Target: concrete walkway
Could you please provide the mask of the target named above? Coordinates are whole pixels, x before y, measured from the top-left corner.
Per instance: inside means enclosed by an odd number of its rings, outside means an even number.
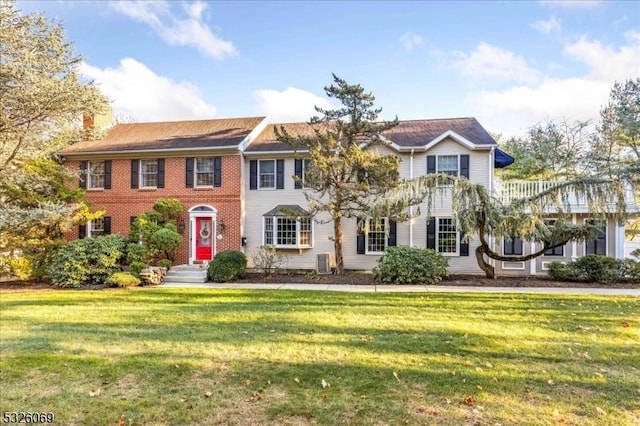
[[[424,292],[433,293],[438,292],[461,293],[522,293],[555,294],[598,295],[625,296],[635,296],[640,297],[640,289],[596,288],[565,288],[543,287],[507,287],[455,286],[389,285],[351,285],[329,284],[305,284],[283,283],[166,283],[154,288],[165,288],[169,289],[182,288],[234,289],[286,290],[302,290],[348,292],[382,292],[389,293]]]

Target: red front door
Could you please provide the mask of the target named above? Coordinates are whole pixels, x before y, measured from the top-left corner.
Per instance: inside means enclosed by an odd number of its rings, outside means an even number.
[[[197,261],[208,261],[212,259],[213,236],[213,224],[211,218],[196,218],[195,241],[196,239],[196,255],[195,257]]]

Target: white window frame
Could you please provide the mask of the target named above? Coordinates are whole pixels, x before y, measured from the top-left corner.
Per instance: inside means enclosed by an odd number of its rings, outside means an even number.
[[[314,221],[309,217],[301,217],[271,216],[263,216],[262,225],[262,244],[271,247],[289,249],[294,249],[313,248],[314,242]],[[282,238],[279,234],[279,220],[293,221],[295,224],[295,244],[279,244],[278,240]],[[303,232],[309,232],[309,243],[305,244],[301,243],[301,237]],[[309,224],[309,229],[303,229],[303,224],[307,223]],[[267,236],[267,232],[270,232],[270,242]]]
[[[194,188],[213,188],[214,184],[215,176],[215,161],[213,157],[194,157]],[[198,183],[199,179],[198,180],[199,174],[211,174],[211,184],[202,185]],[[198,163],[205,160],[210,161],[211,169],[208,171],[199,171],[198,167]]]
[[[379,255],[384,254],[388,246],[388,231],[389,223],[388,218],[382,217],[377,220],[383,221],[383,230],[376,230],[372,231],[372,226],[376,224],[372,222],[376,219],[371,218],[367,218],[367,225],[364,232],[365,236],[365,254]],[[374,251],[369,249],[370,247],[369,241],[370,239],[370,234],[374,233],[378,235],[382,232],[382,236],[384,243],[384,249],[381,251]]]
[[[449,257],[459,256],[460,252],[460,235],[457,224],[452,217],[442,217],[440,218],[436,218],[435,228],[435,242],[436,252],[444,256],[451,256]],[[450,220],[452,224],[455,228],[455,252],[440,252],[440,222],[443,220]]]
[[[87,188],[93,190],[105,189],[104,187],[106,176],[106,160],[100,160],[96,161],[87,161]],[[101,175],[95,175],[93,172],[93,167],[102,162],[103,171]],[[94,185],[93,180],[94,176],[102,176],[102,185],[100,186]]]
[[[448,174],[452,176],[459,177],[460,175],[460,155],[458,154],[444,154],[440,155],[436,155],[436,173],[444,173]],[[441,171],[440,168],[440,161],[441,157],[455,157],[456,159],[456,173],[452,174],[447,171]]]
[[[90,238],[98,236],[105,235],[104,222],[104,217],[88,221],[86,225],[86,238]],[[97,227],[94,225],[99,225],[102,227]]]
[[[257,190],[275,190],[277,185],[276,181],[277,179],[277,163],[275,159],[266,159],[262,160],[258,160],[257,165]],[[262,178],[261,180],[263,174],[265,175],[273,175],[273,186],[263,186],[262,183]],[[273,172],[271,173],[262,173],[261,166],[262,164],[267,162],[272,163],[273,167]]]
[[[142,189],[157,189],[159,171],[158,170],[158,159],[141,159],[139,165],[139,171],[140,169],[139,178],[139,187]],[[145,163],[149,163],[151,162],[155,162],[156,169],[155,173],[145,173],[145,166],[144,168]],[[155,179],[156,185],[145,185],[145,175],[152,175],[155,174]]]

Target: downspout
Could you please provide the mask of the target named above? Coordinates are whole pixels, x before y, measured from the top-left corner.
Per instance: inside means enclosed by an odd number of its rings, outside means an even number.
[[[409,222],[409,247],[413,247],[413,207],[412,204],[409,208],[410,219]],[[410,179],[414,178],[413,164],[414,156],[414,150],[412,147],[410,154]]]

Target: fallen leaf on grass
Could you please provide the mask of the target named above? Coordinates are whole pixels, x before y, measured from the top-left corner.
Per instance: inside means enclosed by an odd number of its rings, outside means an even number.
[[[485,362],[484,365],[485,367],[489,368],[493,368],[493,365],[489,362]]]
[[[630,327],[630,323],[626,321],[623,321],[622,324],[622,326],[626,328],[629,327]]]
[[[125,426],[126,424],[125,418],[123,414],[119,419],[118,424],[118,426]]]
[[[397,373],[394,371],[393,374],[394,378],[399,382],[400,382],[400,380]]]
[[[98,396],[101,394],[101,390],[100,389],[96,389],[89,392],[89,396],[93,397]]]
[[[467,405],[472,406],[474,404],[474,400],[472,396],[466,396],[464,399],[464,403]]]
[[[599,407],[596,406],[596,413],[597,411],[598,415],[601,415],[606,416],[607,414],[604,410]]]
[[[204,397],[207,398],[208,398],[212,396],[212,392],[211,391],[208,391],[204,392]]]
[[[330,387],[330,384],[323,379],[322,378],[321,385],[324,388]]]
[[[554,381],[550,379],[550,380],[547,381],[548,385],[552,386],[556,383]]]
[[[300,384],[300,380],[296,377],[295,379],[294,377],[294,382],[298,384]]]

